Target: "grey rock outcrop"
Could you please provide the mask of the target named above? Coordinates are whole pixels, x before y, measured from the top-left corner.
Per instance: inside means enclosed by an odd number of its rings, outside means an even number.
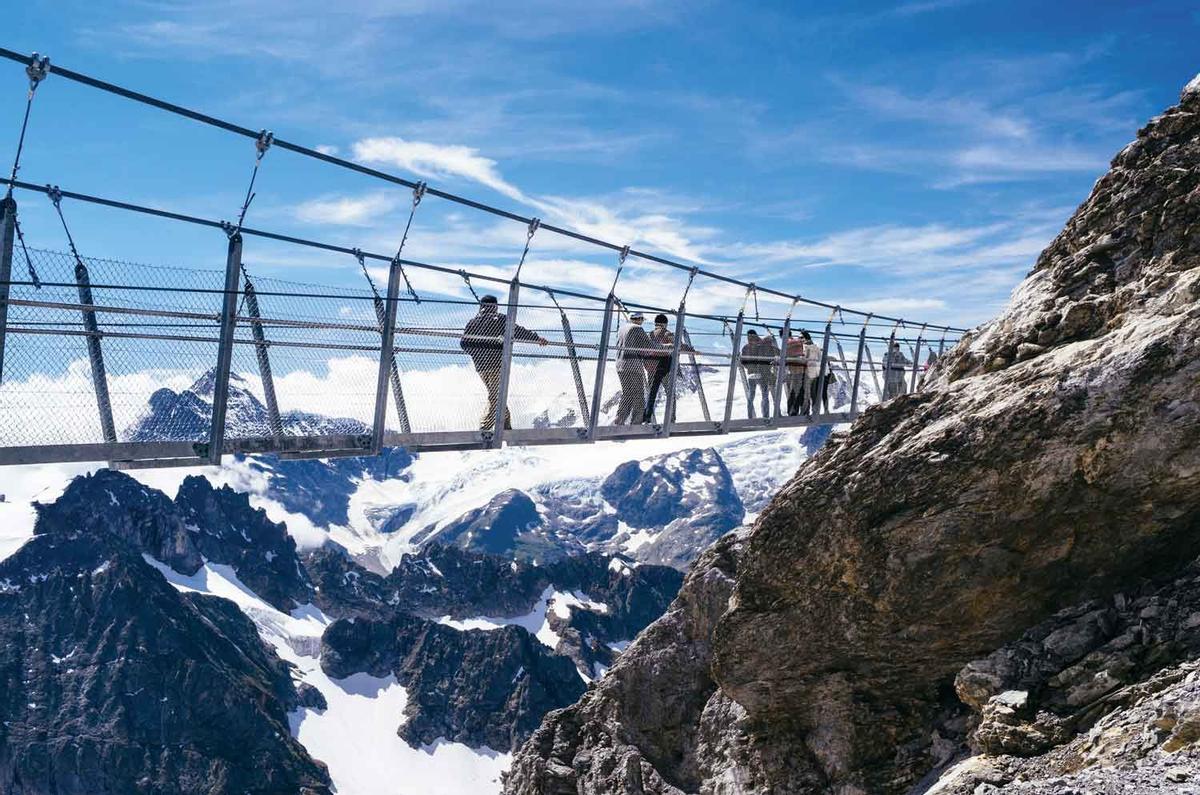
[[[696,562],[673,608],[639,638],[606,679],[574,707],[552,714],[518,755],[505,787],[511,795],[646,793],[885,793],[906,791],[948,754],[931,730],[959,709],[951,685],[964,664],[997,648],[1065,606],[1118,592],[1145,577],[1163,575],[1200,552],[1200,92],[1186,92],[1180,105],[1152,121],[1121,154],[1016,291],[1006,312],[967,337],[927,374],[925,391],[869,409],[847,434],[833,436],[766,509],[744,541],[735,569],[715,551]],[[701,598],[715,581],[725,583],[711,599]],[[1097,618],[1096,638],[1108,631]]]

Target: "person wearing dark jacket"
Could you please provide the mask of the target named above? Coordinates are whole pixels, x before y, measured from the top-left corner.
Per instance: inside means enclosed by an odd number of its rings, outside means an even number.
[[[748,391],[747,398],[748,418],[755,419],[755,392],[761,392],[762,417],[767,418],[771,417],[771,399],[775,378],[775,366],[779,350],[771,336],[761,339],[755,330],[750,330],[747,334],[747,342],[741,352],[741,363],[746,372]]]
[[[480,422],[480,430],[494,430],[502,369],[503,341],[508,322],[507,315],[499,312],[497,298],[492,295],[484,295],[479,302],[479,312],[465,325],[460,341],[460,346],[471,358],[475,368],[487,391],[488,397],[488,407]],[[548,340],[518,324],[513,325],[513,339],[538,343],[543,346],[548,344]],[[511,429],[511,413],[506,405],[504,411],[504,430]]]
[[[621,393],[614,425],[631,424],[640,424],[644,422],[646,381],[645,360],[654,354],[655,346],[642,326],[644,315],[639,311],[634,311],[629,318],[629,323],[620,330],[617,340],[616,367],[621,386]]]
[[[650,381],[647,400],[642,419],[642,423],[651,423],[659,391],[671,371],[672,355],[674,344],[674,335],[668,328],[668,317],[663,314],[658,314],[655,319],[655,327],[648,335],[656,350],[647,357],[646,362],[647,375]],[[681,352],[694,350],[689,346],[681,343]]]

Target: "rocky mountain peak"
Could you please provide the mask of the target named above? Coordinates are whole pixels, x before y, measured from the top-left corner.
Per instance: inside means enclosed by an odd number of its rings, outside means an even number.
[[[963,709],[952,692],[954,677],[969,662],[1001,646],[1066,605],[1107,595],[1169,573],[1200,553],[1200,225],[1200,93],[1188,89],[1181,101],[1142,129],[1045,251],[1002,315],[971,334],[937,364],[925,391],[873,407],[804,464],[744,537],[697,561],[672,606],[575,707],[551,715],[520,753],[505,787],[508,793],[834,792],[845,795],[904,792],[948,757],[932,739],[948,711]]]

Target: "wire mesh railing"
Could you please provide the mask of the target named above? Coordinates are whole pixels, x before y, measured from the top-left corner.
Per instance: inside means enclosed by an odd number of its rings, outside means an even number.
[[[371,291],[241,275],[237,281],[221,452],[276,450],[301,455],[369,452],[369,436],[420,449],[582,441],[692,433],[719,433],[849,420],[868,404],[919,388],[928,358],[946,343],[838,323],[777,326],[736,317],[673,311],[651,314],[611,300],[576,298],[565,304],[539,290],[516,291],[517,303],[397,296],[390,365],[384,367],[379,307],[388,302]],[[222,271],[162,267],[93,258],[38,248],[28,250],[41,282],[9,278],[0,389],[0,461],[77,459],[61,449],[81,445],[124,465],[210,460],[224,290]],[[383,428],[376,429],[380,371],[385,373]],[[96,373],[89,342],[96,343],[103,370]],[[86,303],[79,287],[85,279],[90,292]]]
[[[849,420],[870,403],[919,389],[925,367],[962,331],[857,311],[763,287],[542,222],[322,153],[69,70],[0,48],[0,57],[25,63],[29,86],[19,141],[0,215],[0,463],[104,459],[124,467],[219,462],[223,453],[272,451],[291,456],[362,455],[396,443],[416,449],[498,446],[503,443],[560,443],[681,434],[707,434]],[[51,74],[255,140],[255,162],[235,224],[17,180],[35,92]],[[399,246],[391,256],[244,226],[264,156],[274,146],[412,190],[412,202]],[[527,225],[517,275],[540,229],[619,254],[612,287],[604,297],[400,258],[425,194]],[[65,199],[225,232],[229,247],[208,269],[170,268],[80,256],[63,209]],[[249,237],[357,259],[367,283],[358,290],[265,277],[243,261],[243,241]],[[624,303],[617,297],[620,275],[628,256],[688,273],[678,308]],[[45,194],[55,207],[69,251],[28,248],[17,219],[16,190]],[[721,313],[687,311],[687,297],[696,278],[745,293],[740,310]],[[463,281],[473,300],[418,294],[405,268]],[[387,263],[387,284],[375,285],[366,261]],[[481,284],[507,289],[503,296],[479,295]]]

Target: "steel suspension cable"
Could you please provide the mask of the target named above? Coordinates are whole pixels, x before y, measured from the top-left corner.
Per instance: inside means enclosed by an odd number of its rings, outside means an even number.
[[[248,128],[59,66],[52,66],[47,70],[66,79],[246,137],[257,138],[259,134]],[[427,193],[452,202],[494,215],[530,225],[537,221],[540,227],[563,236],[615,251],[624,250],[622,246],[565,228],[553,225],[442,190],[427,187]],[[297,144],[276,138],[274,144],[295,153],[389,182],[415,188],[419,183]],[[689,272],[692,267],[668,258],[641,251],[630,250],[630,254],[641,259]],[[697,274],[726,283],[748,286],[748,282],[716,272],[699,269]],[[0,48],[0,57],[23,64],[29,64],[29,57],[5,48]],[[801,299],[807,304],[832,309],[834,305],[812,299]],[[789,299],[795,296],[760,286],[763,292]],[[967,330],[949,326],[931,326],[940,329],[962,333]],[[876,315],[882,319],[895,321],[900,319]],[[863,311],[848,309],[854,314],[863,315]]]

